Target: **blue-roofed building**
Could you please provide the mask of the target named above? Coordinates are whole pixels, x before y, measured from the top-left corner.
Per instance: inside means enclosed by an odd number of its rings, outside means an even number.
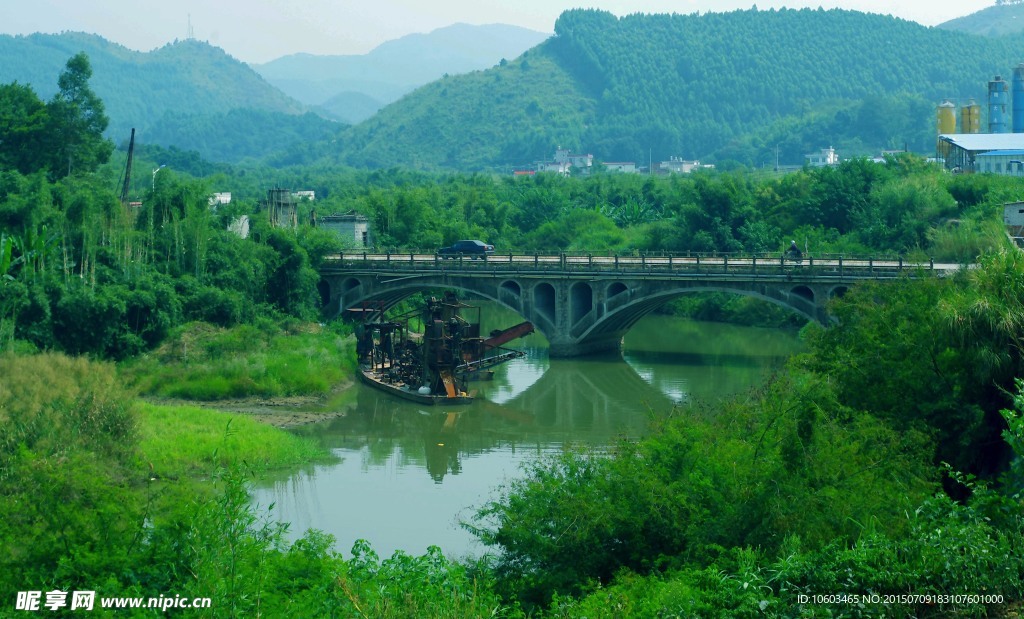
[[[938,150],[944,161],[945,168],[954,172],[971,173],[987,173],[1024,176],[1024,133],[999,133],[997,134],[944,134],[939,136]]]
[[[981,173],[991,173],[1018,176],[1024,176],[1024,149],[1017,150],[996,150],[978,154],[975,158],[975,171]]]

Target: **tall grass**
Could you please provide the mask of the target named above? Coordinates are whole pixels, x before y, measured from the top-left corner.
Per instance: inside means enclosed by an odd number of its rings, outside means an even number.
[[[201,323],[192,323],[181,328],[157,351],[124,365],[123,372],[144,395],[207,401],[251,397],[319,396],[328,394],[335,386],[349,381],[355,369],[354,341],[343,328],[326,328],[313,324],[301,330],[284,331],[271,326],[261,329],[248,325],[224,329]]]
[[[295,466],[326,457],[326,451],[312,439],[299,437],[264,424],[242,415],[226,413],[193,406],[167,406],[144,403],[138,406],[140,456],[156,477],[205,476],[218,467],[241,465],[257,471]]]
[[[90,449],[103,456],[123,460],[133,446],[135,429],[134,418],[131,412],[132,395],[123,388],[112,364],[93,362],[84,358],[72,358],[57,352],[26,356],[10,354],[0,355],[0,477],[3,477],[3,462],[21,450],[29,450],[43,457],[60,456],[78,448]]]

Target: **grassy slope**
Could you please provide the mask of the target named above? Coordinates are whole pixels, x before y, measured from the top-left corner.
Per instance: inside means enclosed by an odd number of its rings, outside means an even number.
[[[310,439],[298,437],[245,416],[191,406],[166,406],[140,402],[137,407],[140,458],[149,466],[153,477],[166,478],[207,475],[214,467],[241,464],[257,471],[301,465],[325,456],[324,451]]]

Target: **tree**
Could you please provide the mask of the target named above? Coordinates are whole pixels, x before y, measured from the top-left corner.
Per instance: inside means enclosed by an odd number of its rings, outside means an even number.
[[[50,173],[55,179],[70,176],[75,170],[91,171],[108,160],[113,150],[113,143],[102,136],[109,123],[103,101],[89,88],[88,81],[92,75],[92,69],[86,53],[79,53],[70,59],[58,79],[59,91],[47,105],[51,127],[48,133],[51,154]]]
[[[267,299],[281,311],[300,317],[309,317],[314,315],[318,300],[317,286],[318,274],[312,268],[307,254],[298,242],[294,233],[280,229],[272,229],[267,236],[266,244],[278,254],[273,260],[267,283]]]
[[[42,168],[46,150],[40,146],[44,143],[43,135],[48,121],[46,105],[38,97],[31,87],[15,83],[0,86],[0,168],[12,168],[25,175],[30,174]]]

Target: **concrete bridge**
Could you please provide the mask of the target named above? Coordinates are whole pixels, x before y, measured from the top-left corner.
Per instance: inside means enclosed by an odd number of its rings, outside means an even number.
[[[432,254],[408,253],[344,253],[327,260],[321,271],[322,278],[320,291],[329,313],[336,314],[367,306],[389,308],[413,293],[434,289],[452,289],[494,300],[525,317],[549,340],[551,357],[569,357],[619,349],[623,335],[641,318],[672,299],[692,292],[725,292],[751,296],[775,303],[822,324],[829,324],[827,303],[858,282],[913,277],[941,276],[961,268],[959,264],[908,263],[899,258],[807,257],[798,263],[764,255],[683,255],[503,254],[476,260],[467,256],[445,261]]]

